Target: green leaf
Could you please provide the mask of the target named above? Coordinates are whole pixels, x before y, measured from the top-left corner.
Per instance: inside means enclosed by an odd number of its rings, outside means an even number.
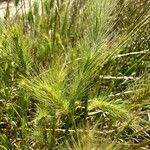
[[[5,136],[7,135],[4,135],[0,134],[0,145],[1,143],[0,147],[2,147],[4,149],[8,150],[12,150],[12,147],[7,137]]]

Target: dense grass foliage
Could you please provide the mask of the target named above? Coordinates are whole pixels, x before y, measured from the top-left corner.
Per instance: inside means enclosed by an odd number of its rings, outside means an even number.
[[[68,150],[135,150],[133,149],[145,150],[150,148],[150,56],[150,27],[150,9],[148,0],[81,0],[37,0],[30,6],[29,13],[22,7],[23,14],[18,13],[12,18],[6,16],[5,20],[0,22],[0,149],[9,150],[47,150],[49,149]],[[18,9],[20,1],[23,5],[23,1],[15,0],[16,11]]]

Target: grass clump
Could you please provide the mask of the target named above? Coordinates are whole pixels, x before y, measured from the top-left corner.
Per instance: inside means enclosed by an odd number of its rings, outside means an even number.
[[[7,18],[1,22],[0,31],[0,109],[0,147],[3,149],[55,149],[98,149],[106,150],[133,149],[137,148],[142,149],[149,149],[149,95],[150,91],[149,76],[149,60],[148,62],[149,50],[148,41],[149,35],[145,34],[144,43],[139,37],[141,32],[148,32],[147,27],[149,23],[149,10],[144,1],[139,6],[139,2],[128,0],[123,1],[119,0],[95,0],[94,2],[90,0],[77,1],[63,0],[59,1],[50,0],[36,1],[30,6],[29,11],[22,14],[18,14],[13,18]],[[132,2],[140,11],[135,13],[131,7]],[[20,1],[15,1],[16,8],[17,10]],[[132,10],[126,15],[126,10]],[[138,50],[138,44],[142,46]],[[130,20],[131,16],[135,20]]]

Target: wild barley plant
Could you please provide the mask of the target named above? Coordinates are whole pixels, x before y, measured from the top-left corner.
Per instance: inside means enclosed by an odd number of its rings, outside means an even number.
[[[126,47],[137,33],[147,24],[149,16],[148,9],[145,10],[145,17],[140,17],[130,27],[127,31],[122,33],[114,29],[118,23],[115,19],[120,13],[118,9],[119,0],[100,0],[90,1],[86,0],[82,1],[63,1],[46,0],[44,1],[35,1],[29,11],[24,17],[18,16],[13,20],[2,23],[0,32],[1,36],[0,45],[0,49],[1,55],[0,59],[1,67],[0,81],[1,85],[1,121],[2,131],[0,144],[3,149],[124,149],[131,149],[147,147],[149,143],[148,138],[148,127],[149,123],[147,118],[149,106],[149,78],[147,77],[148,71],[141,72],[137,63],[143,62],[149,52],[140,53],[140,57],[137,57],[136,67],[129,73],[125,72],[120,66],[130,66],[126,62],[121,60],[128,56],[130,52]],[[135,61],[130,60],[129,64],[135,65]],[[128,6],[128,1],[125,1],[124,7]],[[148,63],[146,63],[146,68],[148,67]]]

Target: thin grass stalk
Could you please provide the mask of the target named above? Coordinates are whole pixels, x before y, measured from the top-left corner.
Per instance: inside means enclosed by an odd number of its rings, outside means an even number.
[[[101,76],[100,74],[99,78],[102,79],[106,79],[110,80],[108,79],[115,80],[138,80],[139,78],[138,77],[126,76]]]
[[[57,26],[57,8],[55,8],[55,15],[54,19],[55,17],[54,21],[54,25],[53,29],[54,27],[53,31],[54,29],[53,34],[53,38],[52,49],[54,49],[55,44],[56,40]]]
[[[10,15],[10,9],[9,8],[10,0],[7,1],[6,12],[5,17],[4,17],[6,20],[9,19]]]
[[[23,0],[24,12],[26,18],[27,13],[26,12],[26,5],[25,0]]]
[[[76,124],[74,119],[74,115],[73,111],[71,112],[69,112],[67,116],[67,121],[65,127],[65,131],[64,136],[66,140],[68,137],[70,125],[71,123],[73,127],[76,132],[75,131],[75,136],[78,137],[77,129]]]
[[[24,9],[24,0],[21,0],[21,8],[22,14],[23,22],[25,22],[25,18]]]
[[[54,110],[53,117],[52,125],[51,136],[50,146],[52,150],[54,148],[56,140],[55,142],[55,138],[56,128],[57,119],[56,114],[56,110]]]
[[[44,16],[44,7],[43,4],[44,6],[43,0],[40,0],[41,6],[41,15]]]
[[[87,133],[92,132],[99,135],[105,135],[103,136],[107,135],[112,134],[116,131],[114,130],[105,131],[95,130],[90,129],[92,130],[85,129],[87,130],[82,129],[72,130],[74,129],[69,129],[68,132],[72,134],[76,133],[77,132],[81,134],[85,134],[83,133],[89,134]],[[60,129],[56,128],[55,131],[56,132],[60,133],[59,132],[65,133],[67,131],[64,129]],[[53,129],[46,129],[47,133],[49,131],[53,131]]]
[[[89,105],[88,99],[85,99],[84,102],[85,103],[84,106],[85,110],[84,111],[84,127],[86,131],[87,128],[87,124],[88,110],[88,103]]]
[[[133,52],[122,54],[120,54],[112,57],[115,58],[113,59],[118,58],[128,56],[136,55],[143,54],[148,54],[146,53],[150,52],[150,50],[144,50],[142,51]]]

